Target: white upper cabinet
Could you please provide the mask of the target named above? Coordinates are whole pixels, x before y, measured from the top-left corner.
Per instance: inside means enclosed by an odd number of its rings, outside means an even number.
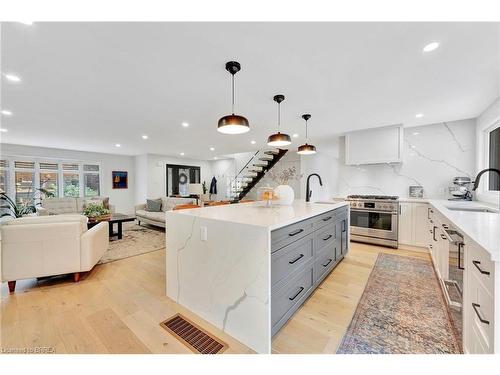
[[[403,125],[395,125],[346,133],[345,140],[345,161],[347,165],[369,164],[392,163],[398,163],[402,161],[403,139]]]

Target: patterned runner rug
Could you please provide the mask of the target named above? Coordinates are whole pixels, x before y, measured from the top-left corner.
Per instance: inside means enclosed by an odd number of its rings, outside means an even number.
[[[143,254],[165,248],[165,229],[151,226],[138,225],[132,222],[123,224],[123,238],[120,240],[114,240],[110,242],[108,251],[102,257],[98,264],[103,264],[126,258]]]
[[[416,354],[461,353],[461,340],[454,326],[437,278],[430,260],[380,253],[378,257],[349,327],[337,351],[341,354],[357,353]]]

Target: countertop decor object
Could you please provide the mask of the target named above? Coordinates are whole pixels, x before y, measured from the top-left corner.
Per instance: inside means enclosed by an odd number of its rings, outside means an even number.
[[[273,99],[278,105],[278,132],[269,136],[267,142],[268,146],[277,147],[287,146],[291,144],[291,139],[289,135],[284,133],[280,133],[280,122],[281,112],[280,108],[281,104],[285,99],[284,95],[279,94],[274,96]]]
[[[314,145],[310,145],[307,143],[308,141],[308,121],[311,117],[311,115],[309,114],[305,114],[301,116],[305,121],[306,135],[306,143],[298,147],[298,149],[297,153],[301,155],[308,155],[315,154],[316,152],[316,148]]]
[[[412,198],[423,198],[423,196],[424,190],[422,186],[410,186],[409,189],[409,197]]]
[[[291,205],[295,198],[294,190],[288,185],[289,181],[294,180],[298,180],[303,176],[297,173],[296,167],[290,167],[276,171],[272,170],[268,173],[272,181],[279,185],[274,189],[274,193],[276,201],[275,203],[282,205]]]
[[[226,134],[242,134],[248,132],[250,129],[248,120],[244,116],[238,115],[234,113],[234,78],[235,74],[241,70],[241,64],[235,61],[228,61],[225,66],[226,70],[231,74],[232,82],[232,114],[220,118],[218,122],[218,126],[217,130],[221,133]]]

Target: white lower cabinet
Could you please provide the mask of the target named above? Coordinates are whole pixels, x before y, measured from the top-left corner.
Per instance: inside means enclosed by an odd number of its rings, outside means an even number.
[[[420,247],[428,248],[428,209],[429,205],[427,203],[411,202],[400,202],[400,211],[398,229],[398,240],[399,244]]]

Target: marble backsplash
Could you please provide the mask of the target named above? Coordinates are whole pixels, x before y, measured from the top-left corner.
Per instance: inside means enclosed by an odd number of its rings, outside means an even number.
[[[373,194],[396,195],[403,197],[407,197],[409,193],[409,186],[414,185],[424,186],[424,197],[439,198],[449,198],[448,187],[452,185],[452,179],[457,176],[466,176],[474,178],[475,166],[475,119],[470,119],[408,128],[404,128],[404,141],[403,162],[398,164],[383,164],[352,166],[345,165],[344,160],[345,155],[343,138],[341,139],[339,153],[339,161],[338,192],[341,197],[350,194]]]

